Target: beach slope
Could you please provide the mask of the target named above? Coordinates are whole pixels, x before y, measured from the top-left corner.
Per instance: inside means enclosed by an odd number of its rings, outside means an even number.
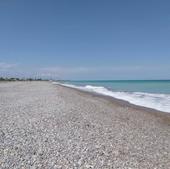
[[[166,169],[170,168],[170,114],[158,112],[156,111],[129,105],[118,100],[87,93],[47,82],[4,82],[0,84],[0,168],[4,169],[9,168],[14,168],[18,169],[25,168],[41,168],[45,169],[54,168],[58,169],[75,168],[89,168],[104,169],[108,168],[123,169],[129,168],[134,169]]]

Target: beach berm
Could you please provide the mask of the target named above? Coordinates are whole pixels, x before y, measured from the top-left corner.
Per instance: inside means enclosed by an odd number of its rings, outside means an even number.
[[[170,114],[130,105],[120,101],[102,96],[79,91],[75,89],[52,84],[51,82],[35,81],[30,82],[0,82],[0,168],[3,169],[61,169],[83,169],[87,168],[104,169],[170,169]]]

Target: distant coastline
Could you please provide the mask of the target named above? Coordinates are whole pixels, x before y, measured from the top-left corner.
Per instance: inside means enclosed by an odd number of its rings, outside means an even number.
[[[0,82],[3,81],[8,81],[6,82],[11,81],[47,81],[49,80],[38,78],[19,78],[9,77],[11,78],[5,77],[0,77]]]

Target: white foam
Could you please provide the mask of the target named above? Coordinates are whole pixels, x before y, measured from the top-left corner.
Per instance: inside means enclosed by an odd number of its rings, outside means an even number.
[[[119,99],[127,101],[130,103],[137,105],[146,107],[154,109],[161,111],[168,112],[170,113],[170,94],[155,94],[151,93],[135,92],[116,92],[109,90],[104,87],[100,86],[92,86],[88,85],[83,87],[84,86],[78,86],[67,84],[63,84],[61,85],[73,88],[76,88],[81,90],[93,92],[108,96],[110,96]]]

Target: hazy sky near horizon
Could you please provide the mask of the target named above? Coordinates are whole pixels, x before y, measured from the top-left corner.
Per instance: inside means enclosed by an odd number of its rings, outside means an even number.
[[[17,76],[32,76],[39,75],[43,77],[54,77],[62,79],[170,79],[170,0],[77,0],[0,0],[0,75]]]

